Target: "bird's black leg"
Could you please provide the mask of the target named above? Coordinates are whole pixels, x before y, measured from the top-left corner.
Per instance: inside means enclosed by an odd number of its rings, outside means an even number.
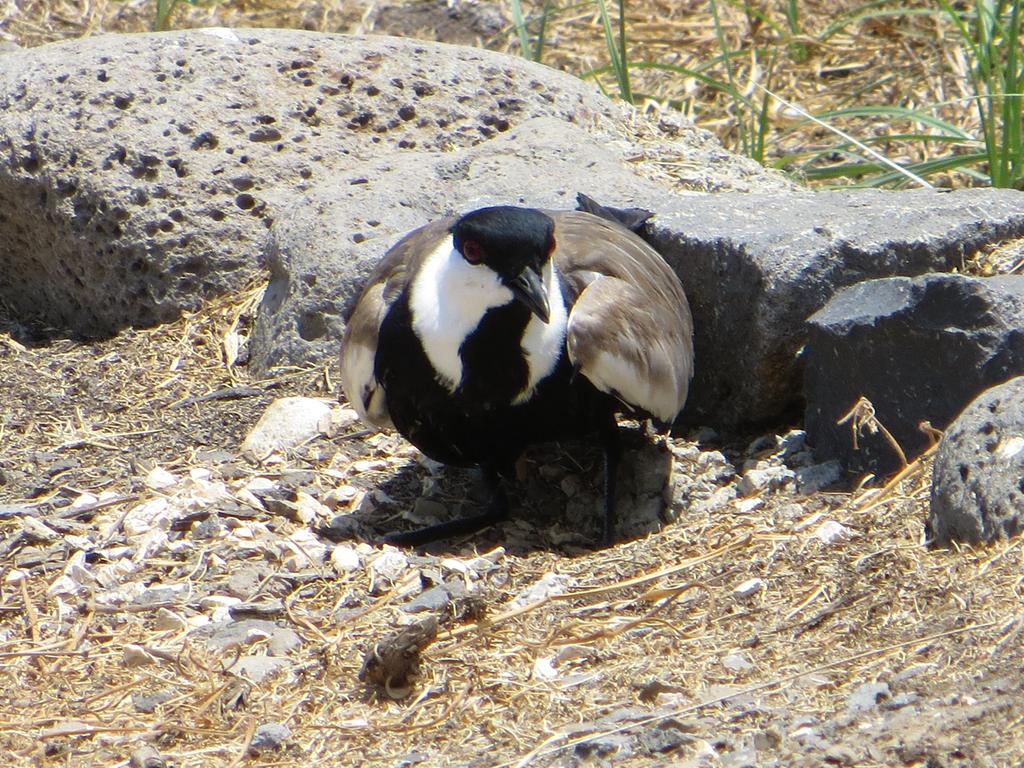
[[[615,507],[615,500],[618,468],[621,454],[618,426],[613,415],[600,427],[600,437],[604,452],[604,516],[602,538],[602,545],[611,546],[614,541],[617,518]]]
[[[508,500],[500,481],[499,474],[495,468],[487,466],[483,468],[485,484],[489,492],[490,499],[486,511],[481,514],[449,521],[407,532],[386,535],[384,541],[389,544],[404,547],[415,547],[436,541],[475,533],[507,518],[509,513]]]

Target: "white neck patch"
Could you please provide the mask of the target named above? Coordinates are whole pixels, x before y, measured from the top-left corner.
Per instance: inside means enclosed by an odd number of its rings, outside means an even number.
[[[459,351],[466,338],[477,328],[481,319],[489,309],[506,305],[515,300],[512,291],[503,284],[496,273],[487,267],[469,265],[455,249],[450,234],[424,260],[410,287],[409,302],[414,329],[441,383],[453,393],[462,381],[463,367]],[[562,350],[566,331],[567,313],[553,264],[549,261],[543,271],[542,279],[550,302],[550,318],[547,324],[532,314],[521,341],[521,347],[526,358],[529,372],[527,387],[515,398],[515,404],[527,400],[539,382],[554,370]]]
[[[554,268],[553,261],[549,260],[542,271],[542,277],[545,293],[549,297],[550,315],[548,323],[544,323],[533,314],[522,336],[521,346],[528,365],[529,373],[527,387],[513,400],[514,405],[528,401],[539,382],[552,373],[563,350],[567,324],[567,313],[557,275]]]
[[[419,338],[430,361],[443,384],[454,393],[462,379],[462,362],[458,351],[468,335],[473,332],[488,309],[508,304],[514,299],[511,290],[504,286],[495,272],[485,267],[475,267],[467,263],[454,247],[450,234],[422,263],[419,271],[410,286],[409,304],[413,320],[413,329]]]

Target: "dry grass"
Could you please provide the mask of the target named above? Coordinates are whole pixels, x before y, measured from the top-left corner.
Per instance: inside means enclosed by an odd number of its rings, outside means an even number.
[[[569,556],[546,550],[507,553],[494,571],[474,582],[489,609],[483,620],[451,624],[424,653],[421,676],[410,697],[396,701],[364,687],[357,678],[365,650],[410,618],[398,606],[421,588],[415,568],[393,584],[371,585],[366,569],[338,576],[325,567],[292,574],[264,550],[240,551],[220,540],[193,540],[190,548],[147,561],[133,578],[151,586],[187,584],[189,593],[146,609],[100,605],[88,598],[65,602],[48,593],[69,554],[61,543],[23,539],[5,553],[0,571],[0,747],[14,765],[122,765],[136,745],[150,742],[177,766],[392,764],[412,750],[426,754],[426,765],[562,765],[568,752],[617,730],[642,729],[667,721],[687,734],[682,754],[768,733],[767,752],[795,762],[802,751],[792,735],[795,720],[841,720],[851,693],[864,683],[882,681],[919,696],[924,710],[950,724],[940,735],[929,724],[838,728],[828,739],[853,750],[870,741],[877,752],[860,756],[858,765],[884,765],[906,752],[910,765],[962,755],[963,764],[1016,765],[1024,756],[1023,721],[1019,719],[1020,689],[983,698],[984,683],[1017,673],[1024,658],[1021,640],[1024,552],[1019,541],[976,551],[927,551],[920,543],[930,481],[926,460],[889,487],[853,495],[823,494],[807,499],[768,494],[754,512],[731,505],[709,512],[678,510],[679,520],[659,533],[612,549]],[[225,302],[163,328],[126,334],[102,347],[107,354],[137,355],[131,419],[137,430],[156,429],[167,439],[139,452],[119,424],[98,423],[87,434],[49,427],[6,436],[14,456],[47,445],[71,454],[120,448],[118,455],[171,466],[180,474],[203,464],[187,446],[197,424],[213,418],[241,429],[252,423],[213,399],[191,409],[149,410],[144,402],[172,402],[238,383],[225,364],[222,340],[244,329],[254,295],[236,307]],[[201,615],[200,598],[223,593],[230,576],[255,564],[271,574],[247,598],[280,597],[284,607],[273,619],[299,633],[304,643],[288,654],[292,671],[254,685],[226,672],[239,651],[215,653],[180,626],[166,627],[167,612],[184,619]],[[116,500],[83,516],[68,533],[86,534],[135,505],[158,495],[129,475],[106,481]],[[291,465],[312,470],[323,493],[357,474],[339,446],[322,439]],[[287,722],[293,734],[285,753],[247,757],[246,746],[255,726],[268,721]],[[550,572],[570,579],[571,591],[516,610],[508,600]],[[40,352],[8,343],[2,361],[13,382],[33,381]],[[135,710],[131,695],[168,689],[175,694],[149,714]],[[827,546],[813,534],[826,519],[849,528],[849,538]],[[408,461],[387,440],[365,454],[396,467]],[[262,514],[255,517],[278,537],[288,536],[298,524]],[[95,349],[58,353],[64,365],[92,365]],[[735,595],[734,588],[751,578],[763,579],[764,587],[748,599]],[[722,662],[729,653],[741,653],[753,666],[749,671],[730,671]],[[232,469],[235,477],[276,476],[286,467]],[[21,529],[16,519],[0,518],[0,538],[9,544]],[[121,380],[92,368],[100,387]],[[476,552],[469,543],[454,554],[466,561]],[[615,764],[648,765],[651,758],[638,756]],[[137,645],[148,663],[133,664]],[[258,639],[245,653],[263,653]],[[920,674],[897,683],[908,669]]]

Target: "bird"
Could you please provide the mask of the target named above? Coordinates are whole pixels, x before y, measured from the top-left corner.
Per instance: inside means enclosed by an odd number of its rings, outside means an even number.
[[[692,319],[681,281],[657,251],[637,234],[651,214],[639,209],[609,209],[580,194],[580,210],[551,210],[507,205],[491,206],[430,222],[401,238],[373,269],[350,314],[342,341],[340,378],[345,396],[362,420],[378,428],[394,428],[425,455],[446,465],[481,468],[490,499],[483,513],[385,537],[387,543],[409,547],[474,533],[509,517],[509,503],[501,480],[513,478],[516,462],[529,445],[595,435],[604,452],[604,515],[601,543],[612,544],[615,530],[615,484],[620,455],[618,412],[649,420],[665,429],[683,409],[693,371]]]

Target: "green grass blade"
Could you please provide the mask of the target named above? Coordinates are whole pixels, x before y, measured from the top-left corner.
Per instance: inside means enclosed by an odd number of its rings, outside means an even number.
[[[533,60],[527,27],[520,0],[510,0],[510,9],[514,28],[518,39],[522,57]]]

